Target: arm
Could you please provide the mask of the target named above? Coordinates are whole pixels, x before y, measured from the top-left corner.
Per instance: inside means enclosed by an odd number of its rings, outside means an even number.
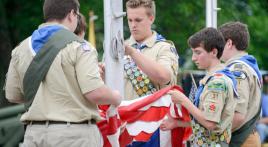
[[[259,121],[259,123],[267,124],[268,126],[268,117],[263,117],[265,118],[261,118]]]
[[[190,122],[184,122],[171,117],[171,116],[168,115],[168,118],[164,120],[163,121],[160,126],[160,129],[164,131],[172,130],[173,129],[179,127],[188,127],[190,126]]]
[[[170,82],[171,78],[171,73],[162,65],[161,65],[155,61],[154,61],[146,56],[137,51],[136,49],[127,45],[125,45],[125,53],[126,55],[130,55],[135,62],[138,66],[145,74],[149,76],[149,77],[153,82],[158,84],[160,85],[164,85]]]
[[[121,96],[120,96],[118,91],[113,91],[106,86],[104,85],[105,86],[101,86],[101,87],[94,90],[86,93],[84,96],[85,96],[87,100],[91,102],[99,105],[110,104],[117,106],[120,104],[121,100]]]
[[[241,114],[243,113],[235,112],[232,123],[232,131],[237,129],[245,120],[245,115]]]
[[[12,53],[12,56],[9,67],[6,79],[5,87],[4,87],[6,95],[7,100],[12,103],[23,103],[24,101],[23,97],[22,90],[20,83],[21,83],[18,72],[17,71],[15,67],[16,63],[17,65],[17,60],[15,55],[15,49]]]

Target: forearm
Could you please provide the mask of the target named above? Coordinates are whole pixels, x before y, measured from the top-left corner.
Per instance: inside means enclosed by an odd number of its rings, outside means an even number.
[[[235,129],[241,126],[241,125],[245,120],[245,116],[242,114],[238,112],[235,112],[234,117],[232,123],[232,130],[237,130]]]
[[[140,69],[155,83],[162,85],[169,83],[171,79],[171,74],[168,69],[144,55],[137,51],[138,50],[133,50],[133,52],[131,54],[132,59],[133,59]]]
[[[117,94],[106,86],[102,86],[102,87],[96,89],[92,91],[85,94],[86,99],[93,103],[100,105],[111,104],[116,105],[120,104],[121,99],[119,94]]]

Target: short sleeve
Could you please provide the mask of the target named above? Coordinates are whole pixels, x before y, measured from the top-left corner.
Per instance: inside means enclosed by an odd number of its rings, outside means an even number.
[[[77,79],[81,89],[82,93],[84,94],[88,92],[92,91],[104,85],[104,83],[101,78],[100,75],[99,70],[97,57],[97,53],[96,49],[91,46],[90,46],[87,44],[82,44],[82,45],[78,47],[77,56],[75,66],[76,73],[77,75]]]
[[[162,45],[159,51],[157,59],[157,62],[165,67],[169,70],[172,75],[172,79],[171,83],[176,84],[176,77],[178,73],[179,64],[178,62],[178,58],[179,58],[175,47],[172,45],[168,43],[166,43]]]
[[[6,76],[6,83],[4,88],[6,92],[6,98],[10,101],[21,101],[23,97],[23,94],[21,84],[19,77],[19,75],[17,71],[16,66],[18,58],[16,54],[14,52],[16,51],[13,51],[12,54],[12,56],[9,67],[8,72]]]
[[[214,77],[206,84],[202,96],[202,110],[206,119],[211,121],[219,123],[221,119],[222,111],[224,106],[227,93],[227,85],[223,78],[220,78]]]

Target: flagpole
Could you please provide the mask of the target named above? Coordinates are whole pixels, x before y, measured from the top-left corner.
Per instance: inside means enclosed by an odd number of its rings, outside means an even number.
[[[124,40],[123,35],[123,17],[125,14],[123,10],[122,0],[104,0],[104,31],[105,29],[104,36],[104,50],[105,72],[105,81],[108,86],[109,87],[114,90],[118,90],[123,98],[124,98],[124,93],[123,66],[124,48],[123,44]]]

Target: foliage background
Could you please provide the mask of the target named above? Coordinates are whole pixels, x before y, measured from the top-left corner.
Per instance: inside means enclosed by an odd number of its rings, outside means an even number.
[[[156,0],[156,5],[157,11],[155,25],[152,27],[164,36],[175,43],[180,57],[181,68],[186,69],[194,68],[191,62],[191,53],[187,46],[187,40],[190,35],[205,27],[205,0]],[[0,86],[3,87],[5,77],[8,67],[12,50],[17,44],[30,35],[37,28],[39,24],[43,22],[42,8],[43,0],[0,0]],[[251,36],[251,40],[249,50],[257,59],[261,69],[268,70],[268,52],[265,50],[268,46],[268,42],[266,38],[268,35],[268,0],[218,0],[218,7],[222,9],[218,13],[218,26],[229,21],[239,21],[248,24]],[[95,28],[97,44],[97,48],[100,55],[103,53],[104,23],[103,14],[103,1],[99,0],[80,0],[80,12],[85,15],[88,21],[88,11],[92,9],[99,18],[95,21]],[[125,18],[124,23],[125,37],[129,37],[128,27]],[[1,92],[0,103],[2,105],[6,105],[3,92]]]

